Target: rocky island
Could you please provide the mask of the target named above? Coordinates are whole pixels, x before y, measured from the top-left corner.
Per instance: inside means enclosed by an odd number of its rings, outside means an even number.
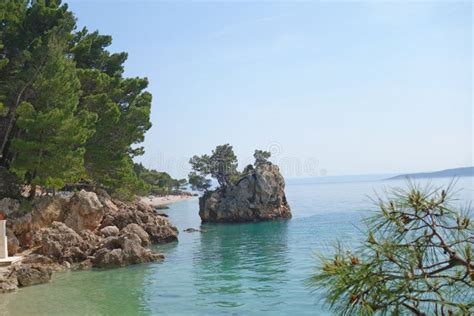
[[[199,205],[200,210],[199,214],[203,222],[240,222],[263,221],[267,220],[291,218],[291,211],[286,198],[284,190],[285,184],[277,166],[269,162],[258,166],[248,174],[239,179],[236,184],[228,187],[224,190],[220,189],[205,194],[200,198]]]
[[[256,150],[254,155],[255,159],[254,165],[248,165],[241,173],[237,171],[237,159],[234,154],[231,146],[227,144],[216,147],[211,156],[194,156],[190,161],[194,171],[190,175],[189,183],[197,189],[202,189],[204,193],[199,200],[199,212],[202,222],[217,223],[230,223],[264,221],[279,219],[288,219],[292,217],[291,211],[284,192],[285,186],[284,179],[277,166],[268,161],[271,153],[263,151]],[[220,185],[216,190],[208,191],[210,183],[205,181],[208,174],[216,178]]]

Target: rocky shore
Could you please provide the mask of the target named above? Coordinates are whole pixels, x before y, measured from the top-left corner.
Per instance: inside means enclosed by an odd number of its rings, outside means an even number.
[[[34,200],[30,210],[25,210],[17,200],[6,198],[0,200],[0,208],[7,217],[7,231],[9,256],[21,256],[22,260],[14,265],[0,268],[0,293],[17,290],[17,288],[46,282],[50,280],[52,272],[70,269],[109,268],[160,260],[164,258],[161,254],[152,251],[147,247],[153,244],[177,241],[178,231],[163,214],[159,214],[149,205],[138,199],[131,204],[111,199],[105,192],[90,192],[82,190],[78,192],[61,192],[54,197],[41,197]]]

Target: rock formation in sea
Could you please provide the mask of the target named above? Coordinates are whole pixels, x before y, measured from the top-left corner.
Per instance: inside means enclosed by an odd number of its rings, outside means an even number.
[[[52,271],[68,269],[84,269],[94,267],[107,268],[154,261],[163,259],[163,255],[154,252],[146,247],[152,244],[177,241],[178,231],[165,216],[161,216],[153,209],[139,200],[133,203],[127,203],[111,199],[105,192],[94,193],[82,190],[75,193],[62,192],[54,197],[39,197],[34,200],[31,210],[27,212],[22,210],[18,201],[10,199],[0,200],[0,204],[8,218],[7,229],[9,255],[20,253],[23,257],[22,261],[9,267],[0,267],[0,293],[15,290],[16,288],[46,282],[50,279]]]
[[[200,198],[199,203],[200,210],[199,212],[202,222],[223,223],[249,222],[291,218],[292,214],[285,195],[285,182],[277,166],[268,161],[263,163],[258,164],[255,168],[250,170],[233,185],[223,188],[219,188],[215,191],[207,192]]]

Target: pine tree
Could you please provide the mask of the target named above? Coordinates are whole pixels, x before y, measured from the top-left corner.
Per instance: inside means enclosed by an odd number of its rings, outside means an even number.
[[[12,140],[19,132],[16,125],[17,115],[16,111],[22,102],[32,98],[33,94],[32,86],[44,68],[49,58],[48,42],[52,37],[66,41],[71,40],[71,33],[75,26],[75,21],[72,13],[68,11],[66,5],[60,5],[59,1],[36,1],[30,4],[30,1],[5,1],[0,6],[0,57],[0,102],[2,103],[0,117],[0,165],[7,168],[13,157],[9,148]]]
[[[131,190],[136,187],[143,191],[144,183],[134,174],[132,158],[143,153],[143,148],[134,148],[133,146],[143,141],[145,132],[150,128],[151,94],[144,91],[148,84],[147,79],[135,78],[122,78],[123,64],[126,58],[126,53],[110,54],[105,48],[111,44],[111,37],[100,35],[96,32],[89,33],[84,29],[75,37],[75,43],[71,50],[78,67],[83,93],[80,103],[80,107],[96,113],[98,117],[95,134],[90,138],[86,144],[85,166],[89,177],[96,183],[113,191],[118,189],[122,191]]]
[[[334,257],[320,256],[321,261],[309,282],[316,292],[327,301],[335,312],[342,315],[370,315],[374,314],[387,315],[472,315],[474,311],[474,267],[472,249],[474,238],[474,228],[469,211],[463,213],[453,201],[452,186],[446,188],[420,187],[411,183],[409,189],[393,189],[388,198],[378,200],[379,211],[366,220],[368,230],[366,241],[356,250],[345,249],[341,244],[335,250]]]
[[[223,189],[235,183],[241,174],[237,170],[238,162],[232,146],[227,144],[216,146],[211,155],[193,156],[189,162],[191,165],[193,171],[189,175],[189,182],[198,184],[197,187],[208,187],[204,180],[209,175],[217,180],[221,188]],[[201,177],[197,177],[198,174]]]
[[[144,134],[150,127],[151,95],[145,91],[148,84],[147,79],[123,77],[123,64],[127,57],[127,53],[110,53],[106,49],[111,43],[112,37],[89,32],[85,29],[75,32],[75,17],[60,0],[19,1],[0,2],[0,166],[10,174],[12,170],[23,178],[23,183],[57,187],[63,183],[76,181],[80,177],[102,187],[128,195],[134,192],[143,192],[146,186],[133,170],[133,158],[143,153],[143,148],[137,146],[144,140]]]
[[[64,57],[64,45],[54,39],[50,39],[48,46],[48,60],[32,85],[35,97],[29,101],[22,101],[17,110],[17,125],[21,132],[12,142],[12,151],[15,158],[11,165],[11,169],[18,175],[24,178],[26,183],[32,186],[32,196],[34,196],[34,187],[38,185],[55,188],[60,188],[67,182],[75,182],[84,174],[83,161],[85,150],[84,143],[94,132],[95,115],[85,111],[78,112],[77,107],[79,101],[80,83],[76,75],[74,63]]]

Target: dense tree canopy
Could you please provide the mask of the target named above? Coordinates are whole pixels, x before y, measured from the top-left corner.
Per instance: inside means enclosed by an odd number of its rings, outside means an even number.
[[[112,191],[139,192],[147,186],[134,171],[132,158],[143,153],[143,148],[136,146],[144,140],[144,134],[150,127],[151,96],[146,90],[148,83],[147,79],[122,77],[127,53],[110,53],[107,49],[113,38],[85,29],[76,32],[75,17],[61,1],[46,0],[24,1],[4,1],[0,3],[0,168],[17,175],[24,184],[56,188],[82,179]]]
[[[84,145],[87,139],[92,135],[96,116],[92,113],[85,111],[78,111],[77,107],[80,93],[80,84],[76,74],[73,62],[64,58],[61,47],[53,41],[49,50],[50,56],[44,66],[44,70],[38,75],[31,88],[36,96],[30,100],[33,104],[24,100],[18,107],[16,113],[17,117],[16,126],[20,132],[11,142],[11,149],[15,156],[10,165],[12,170],[18,175],[26,179],[28,184],[38,184],[57,188],[80,177],[84,176],[83,159],[85,149]]]
[[[141,164],[135,164],[134,167],[135,172],[138,176],[146,185],[146,193],[154,195],[163,195],[177,193],[181,191],[186,189],[187,183],[186,179],[175,179],[171,177],[168,173],[164,172],[160,172],[153,169],[150,170],[146,168]]]
[[[338,246],[333,257],[321,256],[321,263],[309,283],[339,313],[348,315],[359,314],[365,315],[378,314],[403,315],[407,314],[424,315],[471,315],[474,311],[474,264],[473,259],[474,226],[468,213],[460,212],[450,201],[450,189],[422,188],[412,185],[409,190],[397,189],[385,200],[378,200],[380,210],[367,220],[368,225],[367,240],[359,249],[354,251]]]

